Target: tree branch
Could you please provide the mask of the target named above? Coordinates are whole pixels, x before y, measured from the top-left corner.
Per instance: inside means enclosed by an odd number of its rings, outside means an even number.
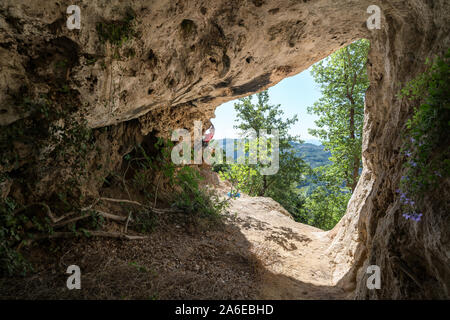
[[[99,231],[85,230],[86,232],[90,234],[90,236],[97,237],[101,237],[116,238],[128,240],[141,240],[149,238],[145,236],[136,236],[113,232]],[[65,238],[69,238],[76,237],[79,235],[78,234],[71,232],[54,232],[53,234],[45,235],[34,235],[32,236],[32,240],[42,240],[46,239]]]

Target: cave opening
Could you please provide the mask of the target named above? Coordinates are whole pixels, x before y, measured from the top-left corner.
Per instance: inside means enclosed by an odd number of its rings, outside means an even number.
[[[215,141],[224,151],[224,164],[215,164],[212,170],[218,173],[223,180],[228,180],[232,185],[229,195],[233,197],[233,188],[236,193],[241,191],[253,196],[263,196],[270,197],[281,204],[292,216],[295,220],[324,230],[331,230],[345,214],[349,200],[355,189],[362,171],[362,157],[361,152],[364,117],[365,93],[369,85],[366,69],[370,44],[368,40],[362,39],[340,49],[296,75],[286,78],[262,93],[226,102],[216,109],[215,116],[211,121],[215,129]],[[258,167],[258,163],[249,163],[251,138],[245,130],[276,129],[284,128],[282,140],[289,140],[283,151],[290,149],[306,166],[301,166],[291,158],[280,162],[281,171],[274,174],[280,178],[261,176],[250,170]],[[280,151],[281,158],[291,156],[286,152]],[[293,173],[294,170],[303,171],[300,175]],[[236,149],[245,145],[245,151]]]

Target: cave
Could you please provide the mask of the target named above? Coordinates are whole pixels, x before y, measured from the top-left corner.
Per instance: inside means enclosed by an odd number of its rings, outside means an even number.
[[[106,168],[121,167],[124,156],[131,152],[131,144],[150,134],[167,138],[175,127],[192,128],[196,119],[208,125],[216,107],[225,102],[267,89],[287,77],[297,74],[341,48],[361,38],[369,38],[371,45],[367,70],[371,85],[366,93],[362,152],[363,168],[360,179],[343,218],[329,234],[332,241],[326,252],[334,261],[332,278],[335,285],[345,290],[347,298],[366,299],[448,299],[450,294],[449,242],[450,218],[448,214],[450,193],[448,176],[440,189],[440,195],[428,194],[424,199],[429,208],[420,224],[412,225],[401,217],[400,203],[395,191],[402,175],[401,134],[414,105],[396,95],[403,85],[424,70],[425,61],[445,52],[450,44],[450,3],[445,0],[394,0],[390,1],[344,0],[338,3],[328,0],[298,1],[293,0],[233,1],[185,1],[149,2],[141,0],[123,1],[98,1],[81,5],[81,29],[66,28],[66,1],[33,3],[7,0],[0,3],[0,67],[2,74],[0,81],[0,124],[3,129],[30,116],[18,110],[17,101],[20,97],[37,97],[50,92],[69,115],[82,115],[101,143],[101,149],[94,162],[104,164],[103,169],[94,170],[97,176],[106,175]],[[44,174],[35,168],[30,171],[40,177],[31,194],[20,191],[34,203],[54,190],[51,183],[65,175],[56,168]],[[381,269],[382,287],[372,291],[366,286],[367,268],[375,264]],[[380,7],[380,28],[368,29],[367,21],[372,14],[367,8],[372,5]],[[1,165],[0,171],[15,179],[26,160],[21,159],[18,166]],[[84,182],[92,194],[105,182],[89,178]],[[1,183],[2,198],[15,190],[8,181]],[[98,32],[100,24],[106,34],[110,25],[119,37],[112,39]],[[31,151],[25,147],[20,147],[25,159]],[[54,66],[54,60],[65,62]]]

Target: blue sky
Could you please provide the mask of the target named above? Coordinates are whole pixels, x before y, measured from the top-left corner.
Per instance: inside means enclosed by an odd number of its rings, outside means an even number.
[[[287,117],[291,117],[296,113],[299,120],[291,130],[291,134],[300,135],[301,139],[307,142],[318,139],[308,133],[308,128],[315,128],[314,120],[317,120],[318,116],[307,114],[307,107],[313,105],[321,96],[319,88],[312,77],[309,68],[301,73],[283,80],[279,83],[269,89],[270,104],[280,104],[282,109]],[[238,138],[238,131],[232,127],[235,125],[236,113],[234,109],[234,104],[238,100],[234,100],[223,104],[216,109],[215,114],[215,118],[211,120],[215,127],[215,139],[230,138]]]

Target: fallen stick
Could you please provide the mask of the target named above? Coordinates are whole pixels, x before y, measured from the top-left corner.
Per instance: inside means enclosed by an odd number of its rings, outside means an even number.
[[[133,204],[144,207],[144,205],[136,201],[129,200],[125,199],[118,199],[102,197],[98,199],[101,200],[113,202],[120,202]]]
[[[132,212],[130,211],[127,218],[124,228],[123,232],[126,233],[128,228],[129,220],[130,222]]]
[[[123,222],[127,220],[127,217],[124,217],[112,214],[95,209],[94,211],[99,215],[112,220],[117,221]]]
[[[182,213],[185,211],[178,209],[171,209],[169,208],[170,209],[165,208],[167,209],[162,208],[158,209],[159,208],[152,208],[151,210],[155,212],[156,213]]]
[[[102,217],[116,221],[122,222],[126,221],[128,222],[129,219],[133,220],[131,218],[127,217],[123,217],[105,212],[98,210],[94,209],[92,210]],[[92,215],[88,214],[85,214],[85,215],[80,216],[64,221],[57,223],[53,225],[54,228],[58,228],[66,225],[70,223],[78,221],[88,217]]]
[[[87,211],[91,209],[92,209],[92,207],[96,205],[99,201],[101,199],[96,199],[92,204],[86,207],[79,209],[82,211]]]
[[[57,223],[52,226],[53,228],[57,228],[62,227],[73,222],[75,222],[82,219],[86,218],[90,216],[90,214],[84,214],[86,215],[76,217],[68,220]]]
[[[85,230],[90,236],[99,237],[117,238],[121,239],[130,240],[141,240],[146,239],[149,237],[143,236],[138,236],[128,235],[121,233],[101,231],[97,231]],[[79,236],[80,235],[72,232],[54,232],[53,234],[45,235],[36,235],[32,236],[32,240],[42,240],[46,239],[65,238],[70,238]]]

